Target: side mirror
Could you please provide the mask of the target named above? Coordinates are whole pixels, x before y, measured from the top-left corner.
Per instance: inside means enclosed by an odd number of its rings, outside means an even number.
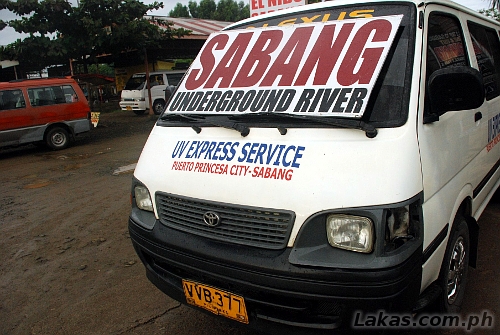
[[[483,104],[485,97],[482,75],[479,71],[470,67],[458,66],[440,69],[436,71],[430,76],[427,87],[427,92],[431,108],[431,114],[424,119],[424,123],[434,122],[438,120],[439,116],[449,111],[453,111],[474,109],[479,107]]]
[[[165,101],[167,105],[169,101],[176,89],[176,86],[172,85],[170,85],[166,87],[165,92]]]

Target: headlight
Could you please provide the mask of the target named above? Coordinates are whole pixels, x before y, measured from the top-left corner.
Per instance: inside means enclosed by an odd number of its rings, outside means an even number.
[[[141,101],[145,101],[145,98],[136,98],[133,100],[137,102]]]
[[[329,244],[334,247],[364,253],[370,253],[373,249],[373,242],[374,238],[373,227],[373,223],[371,219],[365,217],[337,214],[332,214],[327,217],[326,226],[326,231]]]
[[[153,212],[153,207],[151,198],[149,192],[147,188],[143,186],[135,186],[134,191],[136,204],[139,209]]]

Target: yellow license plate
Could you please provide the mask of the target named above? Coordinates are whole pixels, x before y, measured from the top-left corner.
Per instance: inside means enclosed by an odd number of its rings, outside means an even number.
[[[130,106],[126,106],[126,110],[132,110],[132,107]]]
[[[203,308],[215,314],[220,315],[244,323],[249,324],[248,317],[243,297],[219,289],[195,282],[186,280],[182,280],[184,293],[187,301],[189,304]]]

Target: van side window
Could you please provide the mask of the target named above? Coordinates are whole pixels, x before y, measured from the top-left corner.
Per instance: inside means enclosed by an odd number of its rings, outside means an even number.
[[[156,86],[159,85],[164,85],[163,75],[161,74],[157,74],[155,75],[151,75],[150,78],[150,87]]]
[[[180,81],[184,75],[184,73],[175,73],[173,74],[167,74],[168,85],[174,86],[178,86],[178,85]]]
[[[499,75],[500,71],[500,42],[497,34],[495,30],[491,29],[469,21],[468,25],[476,59],[478,64],[479,70],[483,77],[484,86],[486,99],[489,100],[500,95]]]
[[[48,87],[28,88],[28,94],[31,106],[42,106],[74,102],[78,100],[76,93],[73,88],[69,85],[63,85],[61,86],[52,86]]]
[[[464,43],[463,32],[460,23],[456,17],[445,13],[434,12],[429,15],[428,25],[427,48],[426,83],[433,72],[439,69],[454,66],[469,66],[469,62]],[[424,109],[425,114],[431,113],[429,103],[426,98]]]
[[[65,102],[69,103],[70,102],[74,102],[78,101],[78,96],[71,85],[63,85],[62,88],[64,96]]]
[[[0,91],[0,110],[10,110],[20,108],[24,108],[26,105],[24,97],[21,90],[17,89],[18,90],[6,90]]]
[[[442,13],[431,13],[429,17],[428,26],[427,51],[427,79],[435,71],[442,68],[453,66],[469,66],[469,61],[465,49],[462,29],[457,18],[451,15]]]

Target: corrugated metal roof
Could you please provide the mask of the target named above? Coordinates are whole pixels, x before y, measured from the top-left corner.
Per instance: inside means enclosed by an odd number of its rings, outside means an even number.
[[[159,19],[164,20],[173,23],[173,28],[183,28],[192,31],[190,37],[183,37],[186,38],[193,38],[206,39],[211,33],[219,31],[225,27],[233,23],[233,22],[218,21],[205,19],[189,18],[176,18],[165,16],[145,16],[146,19],[152,19],[150,20]]]

